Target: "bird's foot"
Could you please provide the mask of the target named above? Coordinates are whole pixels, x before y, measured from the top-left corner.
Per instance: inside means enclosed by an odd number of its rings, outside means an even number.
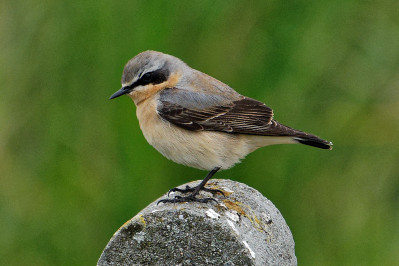
[[[181,189],[176,187],[169,190],[168,193],[168,198],[170,194],[170,193],[175,192],[179,192],[185,194],[183,193],[193,192],[197,189],[199,185],[197,186],[191,187],[187,185],[185,189]],[[204,191],[212,193],[214,195],[218,193],[223,194],[221,195],[225,196],[224,192],[218,189],[212,189],[204,187],[203,187],[198,190],[200,191]]]
[[[217,200],[213,198],[198,198],[192,195],[190,195],[186,197],[176,196],[172,199],[163,199],[157,202],[157,206],[160,203],[177,203],[192,202],[207,203],[213,201],[217,203]]]

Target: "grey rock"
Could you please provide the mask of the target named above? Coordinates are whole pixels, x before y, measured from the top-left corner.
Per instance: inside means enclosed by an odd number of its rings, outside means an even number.
[[[260,193],[247,185],[229,180],[212,179],[206,186],[224,191],[225,197],[221,195],[214,195],[218,202],[198,203],[157,204],[158,200],[167,198],[167,194],[151,204],[122,226],[114,235],[105,248],[99,260],[97,265],[297,265],[297,260],[295,254],[293,237],[282,215],[274,205]],[[186,185],[195,186],[200,181],[195,181],[181,186],[183,189]],[[208,197],[213,196],[206,192],[201,192],[200,197]]]

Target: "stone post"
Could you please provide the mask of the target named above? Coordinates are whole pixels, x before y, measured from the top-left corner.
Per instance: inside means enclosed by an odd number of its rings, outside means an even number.
[[[166,194],[148,206],[117,230],[105,248],[99,260],[97,265],[297,265],[292,234],[280,212],[273,204],[260,193],[247,185],[229,180],[212,179],[206,187],[222,190],[226,196],[214,195],[217,202],[197,203],[156,204],[159,200],[167,197]],[[182,189],[187,185],[192,186],[198,184],[198,180],[181,186]],[[213,195],[201,191],[200,197],[209,197]],[[174,198],[174,193],[169,196]]]

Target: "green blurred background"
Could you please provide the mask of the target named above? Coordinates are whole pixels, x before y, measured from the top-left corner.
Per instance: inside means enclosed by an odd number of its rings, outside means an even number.
[[[334,142],[334,148],[331,152],[300,145],[278,145],[261,149],[248,156],[243,163],[216,176],[243,182],[257,189],[277,206],[284,216],[293,233],[298,261],[301,265],[393,265],[399,262],[399,4],[396,0],[368,1],[355,0],[339,1],[300,0],[296,1],[31,1],[2,0],[0,4],[0,72],[1,91],[0,112],[0,265],[94,265],[115,230],[139,211],[171,188],[189,181],[203,178],[206,172],[179,165],[167,160],[146,142],[138,126],[133,102],[126,96],[109,102],[108,97],[120,87],[120,77],[125,63],[139,52],[150,49],[175,55],[193,67],[223,81],[241,93],[264,102],[275,110],[275,118],[282,123],[313,133]]]

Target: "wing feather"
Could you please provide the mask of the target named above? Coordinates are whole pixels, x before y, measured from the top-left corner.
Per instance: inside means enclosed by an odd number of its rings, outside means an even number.
[[[211,95],[200,93],[190,92],[174,88],[163,90],[160,96],[160,103],[157,107],[157,111],[161,118],[175,125],[188,130],[197,131],[203,130],[208,131],[216,131],[230,133],[269,136],[288,136],[292,137],[300,143],[325,149],[331,149],[332,143],[321,139],[317,136],[300,131],[281,124],[273,119],[273,110],[261,102],[247,97],[241,96],[233,100],[228,99],[220,95]]]
[[[253,99],[242,96],[234,101],[227,101],[222,97],[220,101],[220,105],[213,103],[214,105],[196,108],[189,104],[185,104],[184,94],[189,94],[183,91],[179,94],[179,89],[169,89],[174,91],[172,92],[167,90],[162,93],[160,99],[161,103],[157,109],[158,113],[163,119],[183,128],[190,130],[198,130],[219,131],[231,133],[251,134],[260,135],[265,135],[272,125],[273,111],[263,103]],[[207,95],[195,95],[196,93],[190,93],[188,100],[195,99],[202,97],[200,101],[205,102]],[[178,96],[179,102],[174,102],[172,97],[164,94],[171,93]],[[216,97],[213,97],[213,102]]]

